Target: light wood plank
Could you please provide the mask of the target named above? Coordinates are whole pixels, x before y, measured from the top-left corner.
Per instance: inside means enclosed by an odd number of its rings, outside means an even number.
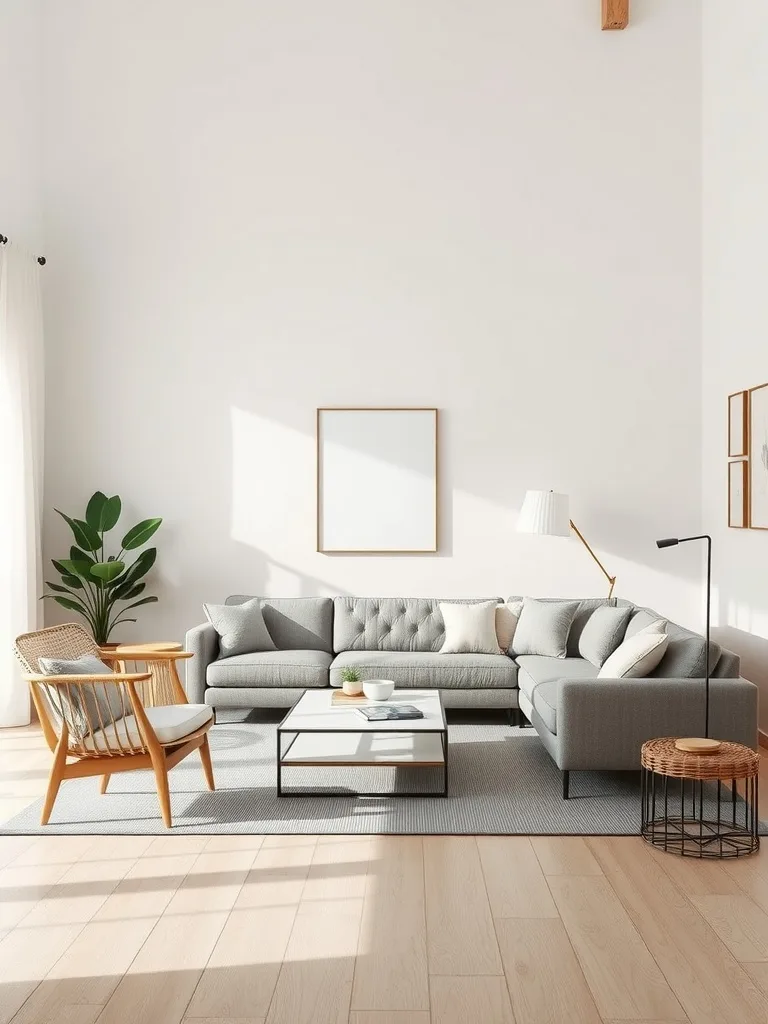
[[[685,1020],[686,1016],[617,897],[603,876],[551,876],[549,882],[554,899],[599,1011],[604,1018],[629,1019],[636,1018]]]
[[[692,901],[737,961],[744,962],[768,961],[768,915],[745,895],[732,895],[695,897]]]
[[[671,855],[649,847],[649,853],[669,876],[678,888],[688,896],[728,895],[737,894],[741,891],[736,881],[726,870],[723,862]]]
[[[532,837],[531,842],[545,876],[566,875],[602,875],[600,866],[582,837],[574,836],[558,836],[556,837]]]
[[[762,962],[760,963],[750,963],[744,964],[744,969],[759,990],[768,996],[768,963]]]
[[[431,1024],[429,1011],[351,1011],[349,1018],[349,1024]]]
[[[370,839],[365,843],[353,843],[317,844],[314,849],[312,859],[302,894],[302,901],[359,898],[365,897],[368,868],[375,840]]]
[[[430,979],[431,1001],[431,1024],[465,1024],[469,1021],[477,1021],[483,1024],[515,1024],[505,979],[501,977],[434,977]]]
[[[0,837],[0,870],[28,849],[36,841],[36,837],[32,836],[18,835]]]
[[[16,927],[0,943],[0,1024],[7,1024],[35,990],[55,963],[65,952],[83,928],[81,923],[30,928]]]
[[[497,975],[503,973],[477,847],[473,837],[424,837],[427,922],[427,940],[429,973],[436,975]]]
[[[243,1017],[254,1013],[266,1017],[278,978],[313,855],[316,846],[303,844],[280,849],[272,847],[262,848],[257,854],[195,991],[187,1011],[190,1017]]]
[[[768,1004],[698,912],[649,853],[646,844],[634,838],[612,838],[597,837],[589,839],[589,845],[648,948],[662,969],[668,982],[693,1024],[764,1024],[768,1016]]]
[[[371,848],[373,858],[368,871],[351,1007],[357,1010],[429,1011],[423,851],[422,839],[418,837],[380,837]]]
[[[197,857],[192,867],[104,1008],[99,1024],[121,1024],[134,1019],[160,1022],[181,1020],[247,874],[252,852],[244,853],[204,853]],[[193,844],[182,844],[187,850],[194,849]],[[159,849],[153,843],[149,850]],[[162,844],[160,852],[168,848]]]
[[[300,904],[267,1019],[267,1024],[339,1024],[348,1020],[351,989],[363,904],[362,898],[350,900],[312,901]]]
[[[248,1017],[204,1017],[191,1017],[187,1016],[181,1024],[265,1024],[264,1018]]]
[[[759,906],[768,914],[768,852],[764,849],[757,855],[725,862],[723,866],[729,877]]]
[[[492,914],[494,918],[516,917],[529,918],[557,918],[558,914],[553,899],[530,840],[525,836],[509,837],[477,837],[477,844]]]
[[[558,1024],[566,1021],[570,1024],[601,1024],[599,1014],[564,927],[560,920],[544,919],[500,919],[495,924],[516,1024]]]

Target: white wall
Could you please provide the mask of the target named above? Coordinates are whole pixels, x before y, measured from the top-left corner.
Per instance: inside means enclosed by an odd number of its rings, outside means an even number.
[[[42,251],[42,210],[40,189],[42,150],[42,99],[43,91],[41,53],[41,0],[2,0],[0,7],[0,232],[15,244],[35,252]]]
[[[201,617],[200,604],[238,591],[278,594],[602,594],[604,581],[577,542],[515,535],[514,522],[526,488],[552,487],[572,493],[572,516],[619,578],[618,592],[700,626],[698,556],[691,551],[656,552],[654,537],[700,528],[700,13],[698,0],[646,0],[625,33],[601,33],[597,0],[551,0],[545,5],[488,0],[472,3],[311,0],[221,2],[70,0],[47,5],[47,195],[49,385],[46,502],[76,513],[94,488],[122,494],[135,517],[162,515],[157,605],[124,637],[177,637]],[[332,557],[315,553],[314,417],[316,405],[435,405],[441,409],[441,551],[437,557]],[[65,550],[66,531],[51,513],[45,530],[48,556]]]
[[[703,99],[704,237],[703,286],[704,305],[703,418],[704,520],[714,539],[714,571],[719,639],[743,656],[742,673],[762,687],[761,728],[768,732],[768,534],[760,531],[727,529],[727,394],[768,382],[768,286],[766,183],[768,179],[768,143],[765,130],[768,105],[768,10],[760,0],[749,0],[741,6],[737,25],[732,5],[723,0],[707,0],[704,23]]]

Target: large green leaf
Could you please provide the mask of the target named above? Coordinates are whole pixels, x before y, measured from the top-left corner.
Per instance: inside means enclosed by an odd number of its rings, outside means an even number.
[[[125,576],[120,582],[123,583],[135,583],[145,575],[153,565],[156,559],[157,548],[150,548],[140,554],[134,563],[128,567]]]
[[[102,512],[102,517],[101,528],[102,532],[107,532],[113,529],[120,517],[122,509],[122,505],[120,497],[116,495],[109,498],[106,503]]]
[[[88,611],[81,603],[73,599],[59,596],[55,596],[53,599],[63,607],[78,612],[88,618]]]
[[[64,586],[46,581],[45,585],[53,591],[57,593],[62,593],[69,594],[72,592],[65,586]],[[83,585],[78,579],[78,583],[81,587]],[[43,595],[46,596],[53,596],[51,595]]]
[[[68,587],[79,590],[84,588],[84,584],[81,578],[74,575],[63,575],[62,578],[63,583]]]
[[[142,593],[146,586],[146,583],[135,583],[130,580],[122,579],[116,587],[111,591],[110,600],[114,601],[123,600],[130,600]]]
[[[86,509],[85,519],[88,525],[95,531],[100,532],[103,530],[102,523],[104,508],[108,500],[106,495],[102,491],[97,491],[92,496],[88,502]]]
[[[75,546],[70,547],[70,561],[83,562],[90,565],[95,564],[95,559],[90,555]]]
[[[122,547],[126,550],[132,550],[142,546],[151,538],[162,523],[162,518],[153,518],[142,521],[130,530],[124,537],[122,541]]]
[[[53,565],[62,577],[68,575],[69,571],[60,560],[51,559]]]
[[[96,563],[90,567],[90,576],[106,583],[110,583],[123,573],[125,565],[122,561],[110,561]]]
[[[90,580],[90,575],[91,563],[66,559],[59,562],[64,571],[63,575],[74,575],[86,580]]]
[[[97,531],[90,526],[85,521],[73,519],[56,508],[56,512],[67,522],[71,529],[75,538],[77,545],[87,551],[97,551],[101,546],[101,539]]]

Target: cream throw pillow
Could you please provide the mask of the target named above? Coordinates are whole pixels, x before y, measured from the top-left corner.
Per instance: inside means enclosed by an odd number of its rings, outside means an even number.
[[[625,640],[619,646],[607,659],[599,671],[597,678],[642,678],[648,676],[660,663],[666,651],[670,638],[664,633],[643,631]]]
[[[517,601],[510,601],[496,606],[495,617],[495,629],[499,647],[502,653],[508,653],[512,643],[523,604],[522,600]]]
[[[496,616],[497,602],[483,602],[468,604],[442,602],[439,606],[445,625],[445,639],[439,653],[463,653],[496,654],[500,653],[496,630]]]

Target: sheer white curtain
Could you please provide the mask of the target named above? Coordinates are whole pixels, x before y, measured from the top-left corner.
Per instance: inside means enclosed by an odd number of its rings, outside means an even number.
[[[41,516],[43,440],[43,334],[40,269],[35,258],[9,242],[0,246],[0,535],[3,551],[0,573],[0,727],[24,725],[30,722],[29,692],[11,650],[16,635],[37,628],[42,619],[40,596],[42,592]]]

